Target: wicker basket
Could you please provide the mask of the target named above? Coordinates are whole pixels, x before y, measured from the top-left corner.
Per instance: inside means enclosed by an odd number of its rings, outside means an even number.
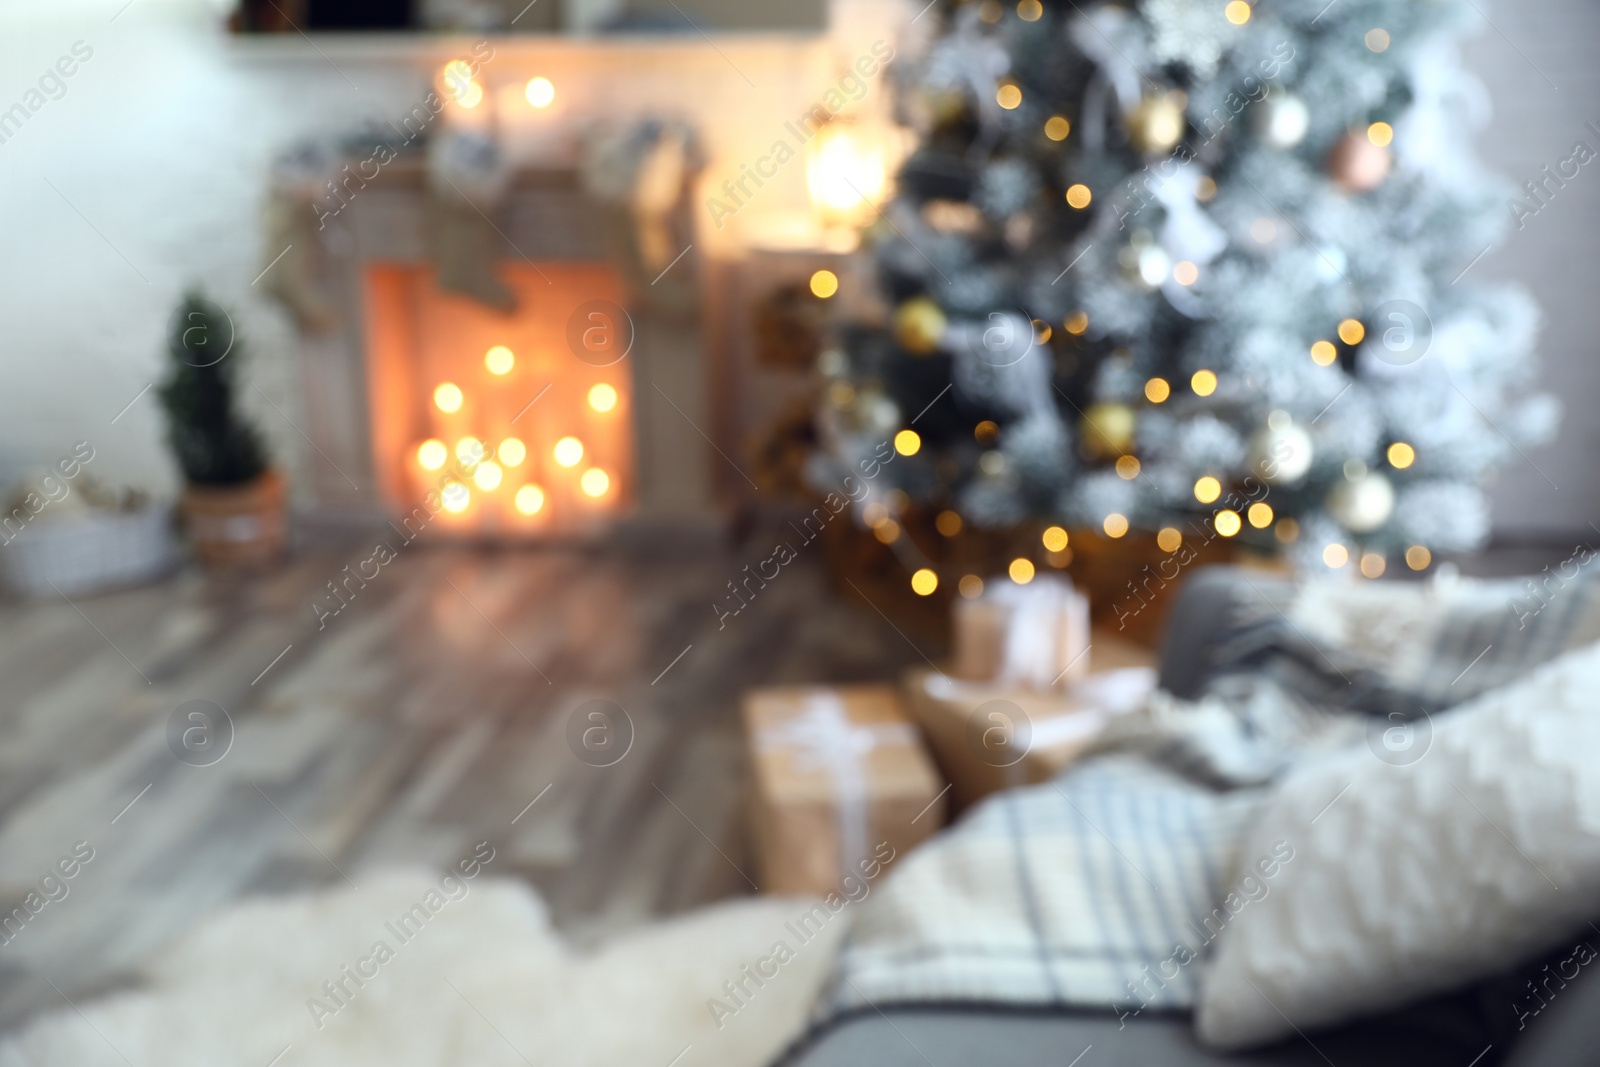
[[[170,507],[151,505],[135,511],[91,510],[69,516],[43,518],[31,523],[0,548],[0,566],[10,591],[24,596],[85,595],[149,580],[169,571],[177,557]]]

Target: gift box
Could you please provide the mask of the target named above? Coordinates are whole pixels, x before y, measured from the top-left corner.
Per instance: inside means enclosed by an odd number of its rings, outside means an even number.
[[[746,694],[743,710],[754,773],[753,833],[764,892],[825,895],[842,887],[853,897],[852,884],[870,883],[888,863],[945,824],[944,786],[894,685],[761,689]]]
[[[944,776],[951,782],[954,804],[959,810],[1000,789],[1050,780],[1093,745],[1110,718],[1140,708],[1157,683],[1149,651],[1097,634],[1089,656],[1090,674],[1065,692],[1017,688],[990,681],[972,681],[921,668],[910,671],[905,681],[909,708],[924,733]]]
[[[956,600],[953,609],[953,675],[968,681],[995,682],[1007,688],[1064,691],[1089,674],[1090,613],[1088,600],[1063,577],[1042,575],[1023,585],[1005,579],[992,582],[978,598]]]

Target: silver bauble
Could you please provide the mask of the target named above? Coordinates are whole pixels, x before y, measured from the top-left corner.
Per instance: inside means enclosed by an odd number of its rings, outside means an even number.
[[[1347,477],[1336,485],[1329,493],[1324,503],[1325,511],[1346,529],[1357,534],[1368,533],[1384,525],[1393,513],[1395,501],[1395,493],[1392,485],[1382,473],[1368,471],[1353,479]]]
[[[1304,477],[1312,465],[1314,450],[1310,435],[1295,423],[1286,411],[1274,411],[1269,415],[1266,426],[1256,433],[1250,441],[1248,459],[1252,473],[1273,485],[1289,485]]]

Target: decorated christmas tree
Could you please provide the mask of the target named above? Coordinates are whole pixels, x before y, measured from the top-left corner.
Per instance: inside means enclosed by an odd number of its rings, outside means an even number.
[[[1489,534],[1485,488],[1494,470],[1555,431],[1555,401],[1530,392],[1536,311],[1528,296],[1471,270],[1508,219],[1508,187],[1476,164],[1467,141],[1484,107],[1477,84],[1458,67],[1454,40],[1478,18],[1468,0],[1154,0],[1126,4],[941,2],[915,24],[927,37],[897,60],[897,108],[920,142],[900,171],[896,195],[867,235],[885,296],[883,322],[851,324],[821,366],[832,379],[819,414],[813,481],[831,486],[894,443],[897,453],[869,478],[867,507],[949,509],[976,528],[1057,523],[1120,535],[1151,530],[1167,552],[1198,529],[1332,566],[1359,564],[1369,574],[1402,557],[1420,570],[1433,550],[1471,550]]]

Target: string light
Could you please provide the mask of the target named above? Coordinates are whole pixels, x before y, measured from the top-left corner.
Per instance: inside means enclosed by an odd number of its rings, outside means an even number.
[[[1392,467],[1399,469],[1409,468],[1415,460],[1415,451],[1412,446],[1405,442],[1396,441],[1387,448],[1387,458]]]
[[[966,574],[958,581],[958,590],[962,596],[968,599],[975,599],[983,594],[984,582],[979,576],[972,574]]]
[[[1348,548],[1339,543],[1329,543],[1323,550],[1322,557],[1326,566],[1333,569],[1342,568],[1348,562],[1349,556]]]
[[[451,382],[443,382],[435,387],[433,394],[434,405],[441,411],[445,413],[455,413],[462,407],[464,396],[460,388]]]
[[[1238,513],[1230,509],[1223,509],[1214,516],[1213,523],[1216,530],[1221,536],[1231,537],[1239,533],[1242,527],[1242,523]]]
[[[1274,529],[1274,537],[1280,543],[1286,544],[1295,542],[1298,538],[1300,532],[1298,522],[1291,518],[1283,518],[1278,521]]]
[[[1087,185],[1080,183],[1075,183],[1066,190],[1065,197],[1066,201],[1070,207],[1081,210],[1089,205],[1092,199],[1092,192]]]
[[[1034,331],[1034,340],[1036,345],[1042,345],[1048,343],[1053,334],[1052,329],[1049,324],[1039,319],[1033,319],[1032,324]]]
[[[1314,362],[1321,366],[1331,365],[1337,357],[1337,351],[1334,345],[1326,340],[1318,340],[1311,345],[1310,354]]]
[[[527,82],[525,88],[525,97],[529,104],[535,108],[542,109],[552,103],[555,96],[555,89],[552,82],[548,78],[538,75]]]
[[[1362,575],[1369,579],[1375,579],[1381,576],[1386,570],[1386,560],[1381,554],[1368,552],[1362,556],[1359,565]]]
[[[1197,265],[1190,261],[1183,260],[1174,265],[1172,275],[1174,280],[1179,284],[1186,287],[1193,285],[1197,281],[1199,272]]]
[[[573,467],[583,459],[584,453],[584,446],[578,438],[571,436],[567,436],[559,440],[553,448],[553,457],[556,463],[563,467]]]
[[[1196,182],[1196,198],[1203,202],[1208,201],[1216,194],[1217,188],[1215,180],[1206,174]]]
[[[1194,495],[1199,502],[1208,504],[1217,500],[1221,493],[1221,485],[1219,480],[1212,476],[1208,475],[1202,477],[1195,482],[1193,489]]]
[[[1043,13],[1043,7],[1040,0],[1020,0],[1016,8],[1017,14],[1023,21],[1032,22],[1039,20]]]
[[[1339,323],[1337,330],[1338,336],[1347,345],[1353,346],[1361,343],[1365,336],[1365,329],[1361,321],[1351,318],[1347,318]]]
[[[1426,569],[1431,563],[1431,552],[1423,545],[1412,545],[1405,551],[1405,560],[1409,568],[1416,572]]]
[[[1060,526],[1051,526],[1044,531],[1041,538],[1043,546],[1049,551],[1058,552],[1067,547],[1069,542],[1069,536],[1066,530]]]
[[[810,290],[817,298],[826,299],[832,297],[839,289],[839,280],[835,273],[826,269],[819,269],[812,274],[809,281]]]
[[[1118,458],[1115,464],[1116,473],[1125,480],[1132,480],[1140,474],[1141,464],[1137,457],[1130,455],[1123,455]]]
[[[453,480],[446,483],[441,492],[441,496],[445,509],[453,513],[459,513],[465,510],[470,502],[470,492],[465,485],[458,481]]]
[[[914,572],[911,578],[911,586],[914,592],[921,596],[927,596],[935,592],[938,586],[938,577],[932,569],[922,568]]]
[[[1064,329],[1070,334],[1075,336],[1083,334],[1088,329],[1089,319],[1087,313],[1081,310],[1074,312],[1063,321]]]
[[[1035,565],[1028,559],[1021,556],[1012,560],[1008,568],[1008,574],[1012,581],[1018,584],[1026,584],[1032,581],[1035,575]]]
[[[1374,145],[1380,147],[1388,146],[1393,140],[1393,129],[1391,125],[1385,122],[1380,121],[1370,124],[1367,131],[1368,140]]]
[[[432,471],[440,469],[448,459],[448,451],[443,442],[436,439],[429,439],[420,444],[417,451],[417,462],[426,470]]]
[[[518,466],[525,460],[527,451],[525,445],[519,438],[509,437],[502,441],[497,452],[498,459],[506,465],[512,467]]]
[[[610,478],[606,471],[598,467],[593,467],[585,471],[580,479],[580,487],[583,493],[592,498],[598,498],[604,496],[610,487]]]
[[[1163,551],[1170,553],[1176,551],[1182,544],[1182,533],[1174,527],[1164,527],[1157,533],[1157,545]]]
[[[997,23],[1003,14],[1003,10],[997,0],[982,0],[979,6],[979,16],[985,22],[991,24]]]
[[[467,436],[458,440],[455,449],[455,454],[459,463],[469,468],[479,463],[485,456],[487,452],[485,445],[475,437]]]
[[[935,519],[935,525],[938,532],[945,537],[954,538],[960,533],[963,526],[963,521],[957,512],[948,509],[940,512]]]
[[[1374,27],[1365,34],[1364,41],[1369,50],[1375,53],[1381,53],[1387,50],[1391,42],[1390,33],[1381,27]]]
[[[1126,517],[1119,513],[1110,513],[1104,520],[1102,526],[1106,535],[1114,539],[1124,536],[1129,528],[1129,523]]]
[[[1146,382],[1144,388],[1144,394],[1151,403],[1160,404],[1170,397],[1171,389],[1170,385],[1165,379],[1158,377],[1153,377]]]
[[[983,420],[977,424],[974,430],[974,437],[977,442],[984,445],[992,444],[998,436],[998,425],[990,420]]]
[[[522,486],[517,490],[514,500],[517,510],[525,515],[535,515],[543,508],[545,501],[544,491],[537,485],[529,483]]]
[[[896,451],[903,456],[914,456],[921,448],[921,437],[913,430],[906,428],[896,432],[893,443]]]
[[[1218,380],[1215,373],[1207,369],[1195,371],[1191,379],[1191,388],[1198,395],[1203,397],[1211,395],[1216,389]]]
[[[587,402],[591,409],[599,413],[605,413],[614,409],[618,401],[618,391],[608,383],[599,383],[591,387],[587,395]]]
[[[1249,21],[1252,12],[1251,5],[1243,0],[1230,0],[1224,10],[1225,16],[1229,22],[1235,25],[1243,25]]]
[[[881,522],[875,525],[873,529],[875,538],[880,542],[886,545],[892,544],[900,538],[901,528],[898,522],[891,518],[886,518]]]
[[[1247,518],[1251,526],[1257,529],[1264,529],[1272,524],[1274,516],[1273,508],[1264,502],[1255,502],[1247,510]]]
[[[1050,140],[1059,142],[1067,138],[1071,129],[1071,122],[1062,115],[1054,115],[1045,122],[1044,132]]]
[[[497,345],[490,348],[485,354],[485,364],[490,373],[499,376],[505,375],[513,368],[515,361],[514,353],[507,346]]]
[[[479,488],[485,491],[491,491],[501,484],[503,476],[502,468],[496,463],[492,461],[484,461],[478,465],[473,475],[474,481]]]
[[[996,94],[996,101],[1002,109],[1013,110],[1020,106],[1022,99],[1022,93],[1019,87],[1013,83],[1008,82],[999,87]]]

